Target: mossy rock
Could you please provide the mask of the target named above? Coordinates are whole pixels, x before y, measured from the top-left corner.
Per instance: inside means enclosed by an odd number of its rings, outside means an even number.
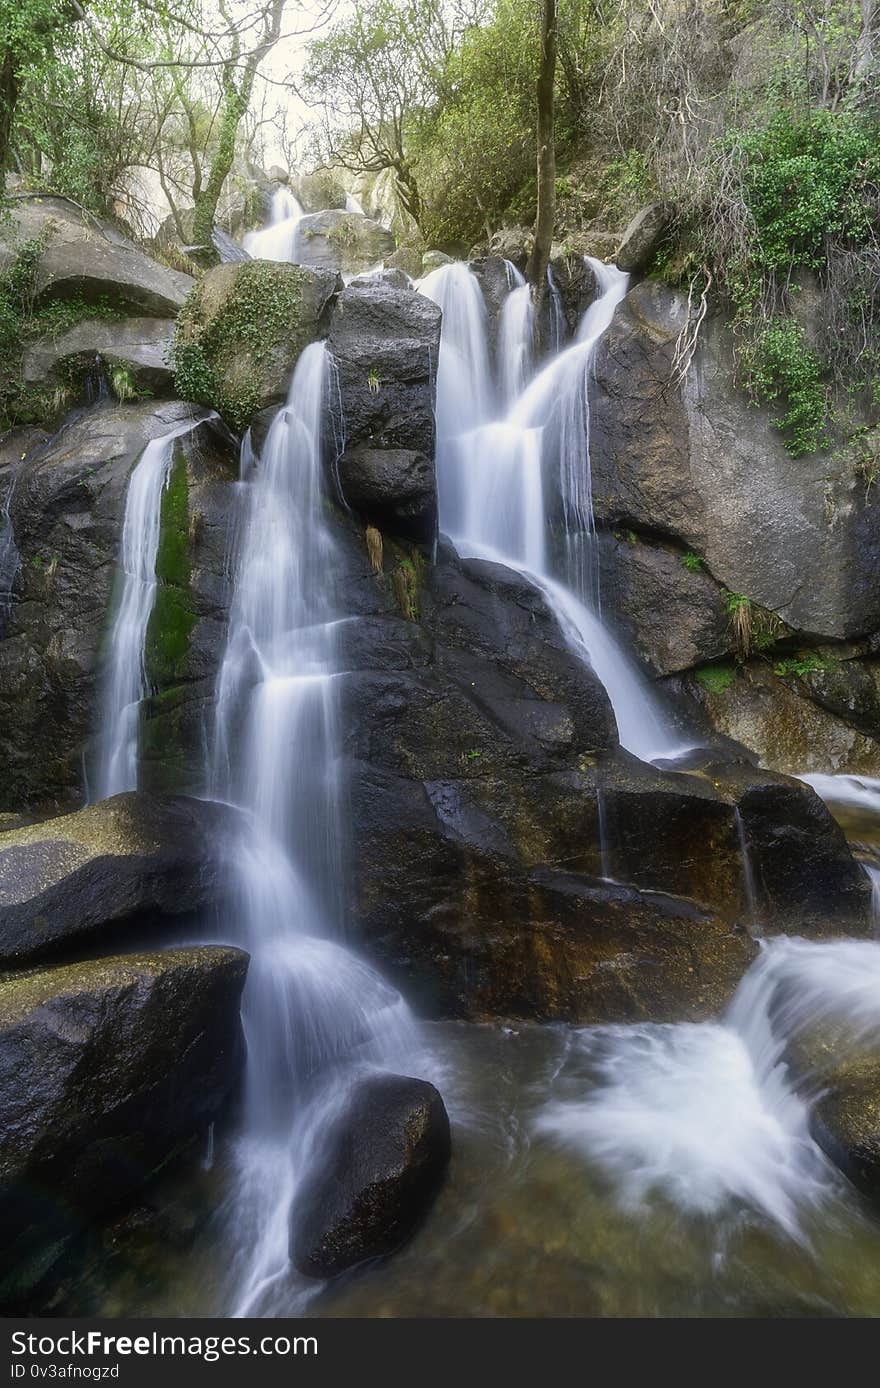
[[[321,335],[322,316],[329,300],[340,286],[335,272],[309,269],[284,263],[254,260],[220,265],[209,271],[190,293],[180,315],[172,352],[176,390],[181,397],[214,407],[234,430],[244,430],[258,409],[284,400],[292,371],[303,348]]]

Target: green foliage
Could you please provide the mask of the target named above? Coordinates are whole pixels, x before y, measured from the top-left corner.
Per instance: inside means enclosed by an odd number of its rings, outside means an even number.
[[[735,667],[726,663],[720,663],[702,667],[694,672],[694,678],[710,693],[714,695],[722,695],[731,687],[736,677]]]
[[[751,251],[752,270],[758,273],[787,271],[792,265],[819,268],[824,264],[828,238],[859,242],[870,236],[871,218],[866,190],[880,178],[880,151],[875,124],[852,112],[818,109],[798,118],[787,110],[776,111],[764,128],[726,137],[737,142],[743,166],[743,196],[756,228]]]
[[[826,658],[821,657],[814,653],[808,653],[797,656],[783,659],[774,665],[774,673],[781,678],[792,677],[802,677],[814,672],[827,670],[832,667],[832,662]]]
[[[775,318],[765,325],[743,353],[744,380],[757,400],[769,403],[781,402],[785,411],[775,422],[784,435],[787,449],[795,458],[826,446],[829,441],[826,430],[827,394],[817,353],[806,343],[802,330],[792,318]]]
[[[703,569],[704,561],[698,554],[691,552],[687,552],[682,557],[681,561],[684,567],[690,572],[699,572]]]
[[[192,289],[179,315],[172,354],[176,393],[183,399],[209,405],[221,413],[233,429],[245,429],[261,402],[261,375],[281,343],[296,340],[301,320],[301,293],[309,272],[296,267],[255,260],[239,265],[234,286],[215,312],[206,312],[201,284]]]
[[[191,592],[189,504],[187,469],[184,457],[179,453],[172,467],[162,499],[160,522],[160,538],[156,561],[157,591],[145,641],[145,665],[150,685],[155,689],[166,688],[182,677],[195,617]]]

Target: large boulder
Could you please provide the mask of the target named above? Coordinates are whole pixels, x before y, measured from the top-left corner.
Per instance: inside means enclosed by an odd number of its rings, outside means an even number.
[[[619,269],[630,273],[643,271],[648,268],[670,220],[670,209],[666,204],[656,203],[641,209],[633,218],[627,227],[614,257]]]
[[[339,406],[342,414],[340,433],[347,449],[405,449],[434,458],[434,389],[439,349],[441,313],[438,306],[421,294],[381,284],[369,284],[362,287],[349,286],[337,299],[330,326],[328,343],[338,369]]]
[[[0,833],[0,966],[8,968],[81,947],[98,933],[124,927],[136,936],[146,932],[153,935],[173,917],[220,905],[228,889],[230,855],[238,827],[238,814],[226,805],[183,797],[161,799],[139,791],[119,795],[67,815]]]
[[[117,396],[128,389],[141,394],[169,394],[172,383],[170,352],[174,331],[173,320],[152,318],[130,318],[119,321],[98,318],[84,320],[56,338],[40,339],[26,350],[22,365],[22,377],[27,384],[44,386],[70,380],[71,373],[78,375],[97,368],[109,374]]]
[[[205,947],[88,961],[5,979],[0,985],[0,1223],[6,1255],[2,1294],[6,1305],[40,1279],[70,1238],[89,1228],[100,1215],[132,1197],[222,1115],[238,1082],[243,1053],[239,1006],[248,957],[235,949]]]
[[[295,251],[297,261],[302,265],[340,273],[347,278],[380,264],[395,250],[395,235],[361,213],[332,209],[304,215],[297,225]]]
[[[361,1080],[348,1096],[318,1155],[318,1163],[294,1205],[291,1224],[291,1251],[296,1266],[309,1277],[332,1277],[366,1260],[391,1254],[413,1234],[436,1196],[447,1170],[451,1149],[449,1121],[442,1098],[433,1085],[421,1080],[381,1072]]]
[[[634,534],[617,533],[601,537],[601,590],[603,617],[617,626],[626,644],[655,675],[663,676],[725,656],[732,644],[730,621],[723,592],[697,557],[670,545]]]
[[[105,301],[125,312],[167,318],[175,316],[193,285],[193,278],[150,259],[116,228],[86,212],[63,197],[31,197],[14,200],[9,210],[9,220],[0,231],[0,252],[8,262],[24,242],[42,238],[43,244],[34,284],[36,300],[81,298],[88,302]]]
[[[173,352],[176,388],[180,396],[215,407],[232,427],[242,431],[260,408],[285,400],[293,369],[303,348],[320,336],[327,304],[339,286],[336,272],[271,261],[249,260],[218,265],[205,274],[191,293],[179,317]]]
[[[172,474],[173,485],[165,497],[165,523],[184,528],[187,550],[172,576],[191,608],[185,622],[175,621],[155,678],[160,684],[172,662],[193,658],[192,675],[206,680],[217,662],[227,595],[226,510],[221,498],[232,494],[222,479],[237,476],[237,457],[226,432],[205,412],[184,403],[142,403],[99,407],[73,415],[50,440],[36,436],[23,445],[8,511],[18,560],[4,639],[0,640],[0,754],[4,765],[0,809],[79,798],[83,785],[83,749],[95,727],[103,641],[107,629],[130,470],[147,443],[191,418],[194,427],[175,444],[177,458],[186,460],[187,482],[182,518],[178,513],[183,487],[179,469]],[[158,600],[152,634],[161,639],[167,602]],[[175,666],[167,681],[174,686],[182,682]]]
[[[866,493],[845,450],[792,458],[768,411],[751,405],[736,381],[730,325],[722,315],[711,316],[703,323],[694,360],[683,386],[676,384],[673,359],[686,316],[685,296],[656,282],[646,280],[635,288],[620,307],[598,353],[591,395],[591,462],[596,523],[669,539],[703,559],[708,571],[723,588],[777,614],[792,630],[814,637],[845,639],[880,627],[880,589],[875,581],[875,557],[880,539],[880,510]],[[651,613],[658,631],[665,625],[663,612]]]
[[[437,509],[436,480],[433,461],[414,449],[348,449],[339,462],[338,479],[345,502],[384,530],[427,542],[433,539],[436,527]]]
[[[341,178],[331,170],[319,169],[311,173],[297,176],[293,179],[292,190],[306,213],[311,214],[329,210],[344,210],[346,206],[347,190]]]
[[[855,660],[836,662],[843,666],[839,676],[821,680],[815,690],[808,671],[800,676],[793,667],[810,661],[795,657],[771,663],[760,658],[739,667],[724,663],[699,669],[672,683],[681,688],[717,731],[754,751],[761,763],[789,775],[811,773],[880,775],[880,722],[870,727],[862,719],[874,702],[864,678],[877,690],[880,680],[874,674],[874,663]],[[847,691],[832,711],[828,706],[839,685]],[[858,668],[849,675],[847,669],[850,665]]]

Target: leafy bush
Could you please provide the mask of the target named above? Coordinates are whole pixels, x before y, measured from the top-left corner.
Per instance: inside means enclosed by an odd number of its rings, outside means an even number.
[[[783,402],[784,412],[775,422],[785,436],[787,450],[795,457],[818,450],[829,443],[826,430],[827,394],[817,353],[806,343],[799,324],[787,317],[771,320],[744,352],[745,381],[756,398],[764,403]]]

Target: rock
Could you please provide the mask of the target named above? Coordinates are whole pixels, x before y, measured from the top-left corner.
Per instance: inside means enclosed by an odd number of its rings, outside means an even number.
[[[534,241],[533,231],[529,228],[519,226],[503,227],[492,235],[489,249],[491,254],[511,261],[520,271],[524,273]]]
[[[583,255],[564,252],[551,258],[550,267],[569,336],[574,336],[583,315],[597,297],[598,288],[594,272],[586,262]]]
[[[790,776],[811,773],[880,775],[880,737],[859,729],[855,722],[844,721],[815,702],[805,680],[794,677],[781,677],[767,661],[759,658],[738,669],[732,665],[710,666],[689,675],[679,684],[697,706],[707,714],[713,728],[750,749],[763,764]]]
[[[293,191],[306,213],[315,214],[327,210],[344,210],[346,205],[347,191],[341,179],[331,171],[319,169],[312,173],[298,176],[293,183]]]
[[[867,501],[849,459],[830,453],[791,458],[767,411],[751,405],[736,384],[729,324],[718,314],[703,323],[695,360],[682,389],[671,384],[673,354],[686,315],[683,295],[649,280],[634,288],[620,307],[597,355],[595,383],[591,391],[591,464],[596,523],[664,537],[701,556],[717,583],[778,615],[792,629],[814,638],[845,639],[880,628],[880,592],[874,580],[874,559],[880,539],[880,508]]]
[[[282,166],[276,164],[270,166],[267,171],[267,177],[270,182],[277,184],[287,185],[290,181],[290,174],[288,170]]]
[[[780,931],[813,938],[871,932],[870,884],[849,849],[843,830],[811,787],[772,772],[744,765],[707,766],[703,772],[725,799],[737,807],[757,893],[756,914],[762,932]]]
[[[630,273],[643,272],[648,268],[670,220],[670,209],[664,204],[656,203],[641,209],[629,223],[614,257],[619,269]]]
[[[308,1180],[295,1205],[291,1225],[292,1257],[300,1271],[311,1277],[329,1278],[370,1259],[389,1255],[410,1238],[423,1219],[444,1180],[451,1149],[449,1121],[441,1096],[432,1084],[417,1079],[382,1073],[360,1080],[326,1138],[318,1168]]]
[[[430,458],[434,457],[434,387],[439,349],[441,310],[426,296],[380,284],[370,284],[364,287],[349,287],[338,297],[330,325],[328,344],[337,365],[343,430],[346,448],[401,449],[414,450]]]
[[[724,592],[704,567],[687,568],[681,550],[634,534],[603,535],[600,555],[603,616],[618,627],[627,649],[633,649],[654,675],[667,675],[726,655],[731,646],[731,633]]]
[[[432,461],[422,453],[400,449],[361,449],[347,451],[339,461],[338,475],[345,502],[383,530],[428,543],[435,537],[437,513],[436,478]]]
[[[96,362],[112,375],[114,369],[120,369],[135,390],[147,394],[169,394],[172,383],[172,373],[169,360],[174,324],[172,320],[152,318],[130,318],[117,323],[100,318],[84,320],[57,338],[45,338],[28,347],[23,358],[22,375],[27,384],[48,385],[73,372],[93,370]]]
[[[8,1257],[2,1291],[5,1305],[40,1279],[71,1237],[89,1228],[100,1215],[141,1192],[148,1181],[221,1117],[238,1082],[244,1050],[238,1009],[248,957],[235,949],[206,947],[83,962],[5,979],[0,985],[0,1224]]]
[[[490,255],[477,258],[469,262],[469,268],[479,282],[486,308],[487,322],[487,332],[490,354],[494,359],[497,347],[497,339],[503,305],[515,284],[515,277],[511,274],[508,262],[499,256]]]
[[[438,250],[429,250],[423,253],[421,264],[422,274],[426,275],[443,266],[454,262],[454,257]]]
[[[0,964],[7,969],[79,947],[98,932],[117,926],[155,931],[170,918],[220,904],[229,884],[228,859],[239,821],[236,812],[218,803],[179,797],[160,799],[140,791],[119,795],[67,815],[0,833]]]
[[[332,209],[312,213],[303,217],[297,225],[296,238],[296,257],[299,264],[348,275],[353,275],[381,264],[395,248],[395,238],[391,232],[360,213]]]
[[[37,303],[56,298],[82,297],[88,302],[103,300],[127,312],[165,318],[174,317],[194,284],[192,278],[150,259],[127,238],[109,224],[81,211],[76,205],[61,197],[32,197],[15,200],[10,209],[10,226],[0,234],[8,257],[23,243],[43,234],[46,244],[39,261],[35,289]]]
[[[409,277],[401,269],[387,268],[382,268],[377,270],[370,271],[356,277],[350,281],[351,286],[358,288],[368,287],[373,284],[382,284],[396,289],[413,290],[413,286]]]
[[[387,269],[399,269],[412,280],[417,280],[421,278],[423,273],[422,266],[422,252],[414,248],[401,246],[386,258],[384,264]]]
[[[202,677],[205,696],[222,647],[229,579],[226,552],[228,504],[221,479],[237,476],[237,453],[206,412],[181,403],[100,406],[71,416],[55,436],[32,449],[20,467],[10,506],[13,534],[20,560],[4,639],[0,640],[0,755],[4,768],[0,794],[0,809],[81,798],[83,786],[83,748],[96,728],[103,637],[107,627],[130,470],[147,443],[189,417],[196,427],[176,444],[176,457],[186,461],[187,490],[177,468],[174,490],[164,498],[178,507],[183,493],[187,532],[182,568],[175,580],[191,611],[174,634],[172,683],[180,683],[177,669],[192,656],[192,677]],[[163,595],[152,632],[160,637],[165,600]],[[159,681],[165,678],[165,661],[151,673]]]
[[[251,260],[220,265],[207,272],[190,295],[180,316],[173,351],[176,388],[181,395],[215,407],[236,430],[243,430],[260,408],[285,400],[295,362],[304,347],[320,336],[326,307],[339,286],[335,272],[278,262]]]

